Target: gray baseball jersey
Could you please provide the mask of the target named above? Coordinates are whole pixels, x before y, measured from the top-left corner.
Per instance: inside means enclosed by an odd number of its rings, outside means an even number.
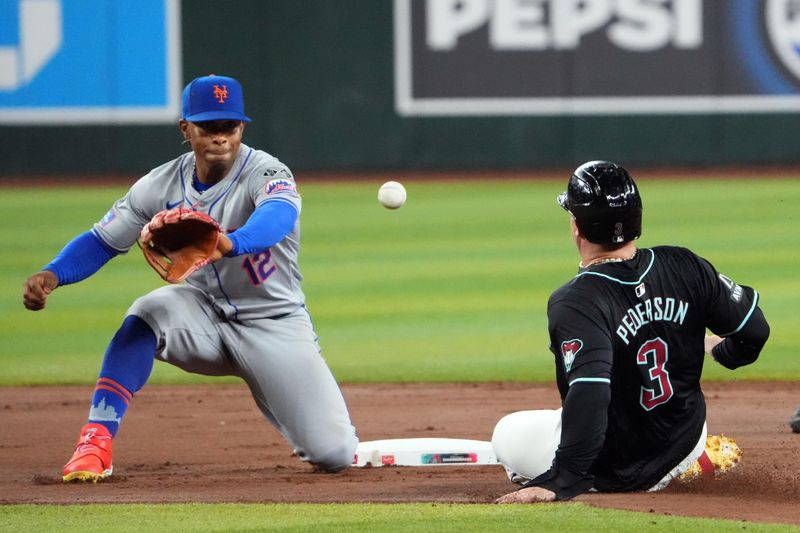
[[[351,465],[358,440],[340,389],[322,357],[300,284],[302,278],[298,268],[299,221],[288,236],[265,252],[226,258],[202,268],[189,277],[185,285],[167,285],[137,299],[127,313],[142,318],[153,330],[158,340],[156,357],[190,372],[209,375],[234,375],[244,379],[264,416],[286,437],[300,458],[327,470],[336,470]],[[208,213],[229,232],[243,225],[257,206],[269,201],[290,202],[299,212],[302,204],[291,171],[275,157],[242,144],[230,173],[208,190],[200,193],[192,187],[194,156],[191,152],[153,170],[136,182],[94,228],[95,233],[114,250],[126,252],[136,241],[143,226],[159,211],[181,205]]]
[[[194,153],[189,153],[156,168],[136,182],[125,196],[118,200],[102,220],[94,225],[94,231],[104,242],[117,251],[124,252],[134,245],[142,228],[157,212],[181,205],[206,213],[217,221],[228,233],[242,226],[256,207],[267,201],[281,201],[290,203],[300,212],[301,202],[293,176],[288,167],[271,155],[242,144],[232,169],[226,177],[205,192],[199,192],[192,187]],[[200,269],[188,278],[187,283],[201,290],[214,300],[213,306],[226,317],[240,319],[286,315],[304,304],[304,296],[300,284],[302,278],[297,263],[300,233],[299,222],[289,235],[266,252],[223,259]]]

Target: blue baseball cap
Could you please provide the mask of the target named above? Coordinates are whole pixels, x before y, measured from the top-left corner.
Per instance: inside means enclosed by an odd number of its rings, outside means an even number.
[[[233,120],[251,122],[251,119],[244,114],[244,107],[243,92],[241,84],[233,78],[224,76],[211,75],[195,78],[184,89],[182,95],[182,119],[192,122],[200,122],[214,120]]]

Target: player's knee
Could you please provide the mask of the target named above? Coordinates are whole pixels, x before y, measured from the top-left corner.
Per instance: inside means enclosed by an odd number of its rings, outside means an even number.
[[[491,440],[494,453],[500,463],[515,473],[532,480],[549,469],[555,454],[560,438],[560,410],[517,411],[505,416],[496,425]]]
[[[499,462],[507,466],[517,463],[517,456],[524,452],[525,440],[525,436],[521,435],[520,429],[515,420],[519,413],[512,413],[501,418],[497,423],[493,431],[491,442],[493,450]]]
[[[157,312],[165,307],[164,304],[167,303],[167,295],[155,291],[139,297],[138,297],[129,308],[127,313],[128,315],[145,316],[150,316]]]
[[[331,474],[340,472],[348,468],[352,465],[352,457],[350,461],[345,464],[341,462],[335,461],[337,462],[324,461],[326,462],[311,462],[318,471]]]
[[[152,327],[156,324],[165,322],[167,310],[173,306],[176,298],[169,291],[158,289],[142,296],[136,299],[128,309],[127,315],[134,315],[142,319]]]
[[[324,451],[315,452],[315,450],[311,450],[307,454],[307,460],[317,469],[322,472],[329,473],[334,473],[339,472],[351,466],[353,462],[358,442],[357,438],[351,437],[332,448],[327,446]]]

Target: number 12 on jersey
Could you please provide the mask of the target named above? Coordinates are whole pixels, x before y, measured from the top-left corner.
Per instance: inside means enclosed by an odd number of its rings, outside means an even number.
[[[263,283],[275,272],[276,268],[274,264],[270,265],[271,256],[271,252],[269,249],[265,251],[245,257],[242,263],[242,268],[247,274],[252,285],[257,286]]]

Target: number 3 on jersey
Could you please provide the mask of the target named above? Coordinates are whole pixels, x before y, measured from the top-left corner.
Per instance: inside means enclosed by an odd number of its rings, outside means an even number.
[[[275,264],[270,265],[271,259],[271,252],[269,249],[264,252],[262,252],[245,257],[241,266],[248,276],[252,285],[257,286],[261,284],[275,272],[276,268]]]
[[[669,374],[665,366],[668,359],[668,346],[660,337],[646,342],[639,348],[637,355],[637,363],[640,367],[644,383],[641,388],[640,403],[645,410],[649,411],[657,406],[667,402],[673,396],[673,389],[669,378]]]

